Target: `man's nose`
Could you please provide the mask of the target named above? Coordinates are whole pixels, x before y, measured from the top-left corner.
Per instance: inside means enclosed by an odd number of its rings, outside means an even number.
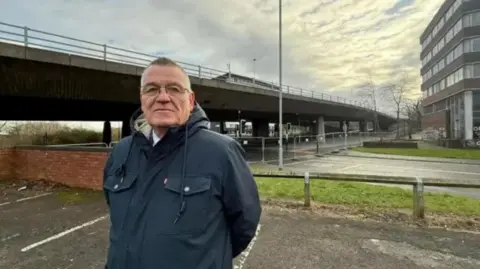
[[[157,95],[156,100],[158,102],[168,102],[170,101],[170,97],[168,93],[167,93],[165,89],[160,89]]]

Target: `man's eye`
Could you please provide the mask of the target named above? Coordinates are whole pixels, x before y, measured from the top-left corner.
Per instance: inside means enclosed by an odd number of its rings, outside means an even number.
[[[171,85],[166,87],[167,91],[172,92],[177,92],[177,93],[182,91],[182,90],[179,86]]]
[[[153,92],[157,90],[157,88],[153,86],[147,86],[143,88],[144,93],[146,93]]]

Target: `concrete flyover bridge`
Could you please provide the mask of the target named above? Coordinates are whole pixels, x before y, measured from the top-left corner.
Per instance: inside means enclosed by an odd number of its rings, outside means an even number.
[[[140,75],[146,65],[157,57],[150,54],[133,51],[29,28],[0,22],[0,114],[3,120],[66,120],[89,121],[122,121],[126,124],[131,113],[139,104],[138,91]],[[244,119],[251,121],[254,128],[254,136],[268,136],[267,127],[269,123],[278,123],[278,95],[281,90],[284,98],[283,105],[284,123],[289,122],[310,125],[315,133],[325,133],[325,122],[359,122],[361,129],[366,129],[366,122],[373,120],[373,111],[362,103],[318,92],[285,85],[280,88],[277,84],[271,83],[224,71],[193,64],[179,62],[189,75],[199,103],[204,107],[212,121],[223,122]],[[394,117],[383,113],[379,113],[380,129],[386,129],[395,121]]]

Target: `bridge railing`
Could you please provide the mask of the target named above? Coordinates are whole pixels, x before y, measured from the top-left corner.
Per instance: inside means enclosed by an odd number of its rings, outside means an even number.
[[[25,26],[21,26],[0,22],[0,42],[6,42],[29,47],[61,52],[76,55],[108,61],[132,65],[140,67],[144,67],[158,56],[156,55],[120,48],[106,44],[88,41],[48,32],[34,29]],[[279,90],[279,84],[272,82],[271,83],[250,78],[234,81],[231,78],[231,74],[227,71],[221,70],[183,62],[178,62],[190,76],[206,79],[217,79],[231,83],[277,91]],[[352,100],[315,91],[303,89],[286,85],[282,85],[282,92],[289,94],[302,96],[310,98],[323,100],[360,107],[370,110],[372,109],[363,102]]]

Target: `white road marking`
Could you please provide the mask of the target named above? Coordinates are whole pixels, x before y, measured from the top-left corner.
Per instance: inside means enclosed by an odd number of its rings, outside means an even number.
[[[318,162],[320,161],[316,158],[312,158],[308,160],[295,161],[288,163],[284,163],[284,166],[289,166],[299,164],[304,164],[314,162]]]
[[[336,173],[341,172],[347,170],[349,170],[363,165],[361,164],[357,164],[353,165],[341,168],[335,171],[338,172]]]
[[[0,206],[3,206],[18,202],[20,202],[34,199],[50,195],[53,193],[45,193],[43,194],[37,195],[35,196],[27,197],[15,200],[15,201],[0,203]]]
[[[0,240],[1,242],[5,242],[16,237],[20,236],[20,233],[15,233],[15,234],[5,237]]]
[[[259,224],[256,230],[254,238],[252,240],[246,250],[242,252],[241,257],[240,257],[238,262],[239,264],[234,266],[234,269],[241,269],[245,267],[245,263],[255,243],[260,232],[261,226],[261,224]]]
[[[368,170],[368,167],[382,168],[397,169],[397,170],[401,168],[405,170],[407,167],[410,171],[412,170],[432,172],[443,173],[457,174],[474,175],[479,175],[480,177],[480,172],[467,172],[461,171],[436,169],[420,168],[402,165],[400,168],[400,166],[384,165],[383,164],[379,165],[370,163],[361,163],[363,164],[359,164],[359,166],[363,166],[366,168],[363,170]],[[302,163],[321,168],[321,164],[322,165],[326,163],[337,164],[339,165],[351,163],[351,161],[340,161],[324,159],[322,160],[307,160],[302,162]]]
[[[47,238],[43,240],[30,245],[21,249],[22,252],[25,252],[29,250],[39,246],[62,237],[77,230],[84,228],[104,219],[107,218],[108,214],[103,216],[85,223],[67,230],[58,234],[55,235]]]
[[[377,252],[400,259],[406,257],[418,266],[424,268],[452,268],[454,267],[463,268],[477,265],[480,266],[480,260],[468,257],[462,257],[456,256],[451,253],[445,253],[432,250],[422,249],[405,242],[399,242],[375,239],[365,239],[361,241],[362,248]]]

